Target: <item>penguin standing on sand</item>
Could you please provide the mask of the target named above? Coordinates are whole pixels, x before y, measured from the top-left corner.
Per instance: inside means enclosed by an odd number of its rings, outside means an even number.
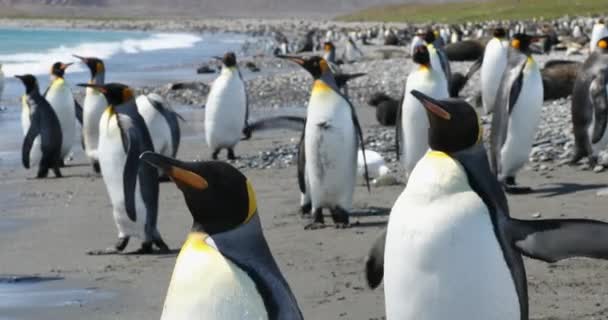
[[[396,127],[396,150],[407,175],[409,175],[418,161],[422,158],[429,148],[428,139],[428,130],[429,124],[423,107],[419,101],[411,94],[411,90],[417,90],[435,98],[440,99],[450,97],[445,85],[443,74],[440,70],[437,70],[431,65],[430,54],[427,46],[421,45],[414,50],[413,59],[416,64],[415,69],[410,74],[407,79],[400,109],[398,112],[398,119]]]
[[[45,98],[54,109],[59,119],[61,126],[63,138],[63,142],[61,152],[61,159],[64,160],[68,157],[74,143],[76,136],[76,124],[77,116],[76,109],[78,108],[70,87],[64,78],[65,71],[72,63],[65,64],[57,61],[51,68],[51,82],[44,95]]]
[[[337,60],[336,53],[336,49],[335,45],[331,42],[325,42],[323,47],[324,53],[323,57],[327,62],[332,72],[332,73],[337,74],[341,73],[341,72],[338,61]]]
[[[169,249],[162,239],[157,227],[158,201],[158,172],[153,166],[139,163],[139,156],[146,151],[153,151],[153,144],[147,127],[143,119],[137,110],[133,93],[130,88],[121,84],[112,83],[104,85],[82,84],[80,86],[95,88],[105,95],[108,105],[100,120],[99,131],[98,157],[100,166],[109,196],[112,203],[114,220],[118,229],[118,242],[113,247],[98,251],[88,252],[93,255],[120,253],[124,250],[132,236],[142,239],[142,247],[136,252],[141,254],[151,253],[153,244],[157,246],[162,253],[168,253]]]
[[[31,165],[38,164],[39,168],[36,178],[43,178],[47,177],[49,169],[52,169],[56,177],[62,177],[59,167],[61,163],[62,131],[58,117],[53,109],[40,93],[38,83],[35,77],[31,75],[24,75],[22,76],[15,76],[24,83],[26,93],[23,97],[23,105],[22,122],[24,135],[24,139],[22,147],[22,163],[25,168],[29,169]]]
[[[205,135],[207,143],[212,152],[212,158],[217,160],[219,152],[223,149],[227,149],[227,155],[228,159],[232,160],[236,159],[234,152],[234,148],[244,135],[248,138],[247,124],[249,112],[247,94],[245,84],[237,65],[236,55],[232,52],[227,52],[221,59],[223,65],[220,76],[216,78],[211,87],[208,97],[205,109]]]
[[[99,173],[100,171],[97,150],[99,138],[99,125],[101,117],[108,104],[104,95],[99,90],[94,87],[87,87],[83,105],[83,114],[82,131],[85,153],[91,162],[95,172]],[[103,61],[94,57],[86,57],[74,56],[87,65],[90,72],[90,78],[89,83],[100,86],[105,83],[105,66]]]
[[[364,149],[363,134],[354,107],[340,92],[333,75],[327,63],[323,58],[316,56],[305,58],[293,56],[278,56],[292,61],[298,64],[311,73],[314,79],[313,87],[307,110],[303,149],[299,157],[305,164],[299,167],[299,185],[305,189],[302,196],[302,204],[307,203],[306,198],[310,196],[313,222],[305,227],[311,229],[319,228],[324,226],[323,208],[329,208],[336,227],[341,228],[349,226],[349,211],[352,205],[353,196],[356,180],[357,156],[358,144]],[[369,188],[369,179],[366,180]]]
[[[559,219],[526,221],[511,218],[505,194],[489,167],[478,118],[473,108],[464,101],[455,99],[437,100],[418,92],[412,92],[425,107],[430,123],[429,138],[431,149],[416,166],[405,189],[392,208],[387,229],[374,245],[366,264],[366,276],[371,288],[378,287],[383,277],[387,320],[495,319],[500,320],[528,320],[527,274],[521,255],[547,262],[554,262],[571,257],[608,258],[608,224],[597,221],[580,219],[572,220]]]
[[[573,90],[571,111],[575,141],[575,153],[572,159],[570,160],[571,164],[575,164],[583,158],[588,157],[592,169],[597,163],[597,159],[598,153],[608,145],[608,94],[607,90],[608,80],[608,37],[604,37],[596,43],[597,49],[587,59],[578,73]]]
[[[493,37],[486,46],[481,69],[481,84],[482,102],[485,114],[491,113],[494,106],[496,96],[501,79],[507,64],[507,57],[509,45],[505,29],[503,28],[496,28],[493,33]]]
[[[530,43],[537,38],[524,34],[514,34],[508,56],[508,63],[500,83],[496,96],[495,105],[493,109],[492,128],[490,140],[491,144],[490,156],[492,168],[498,178],[504,185],[507,193],[522,193],[531,192],[530,188],[517,186],[515,179],[516,173],[527,163],[539,122],[543,100],[543,87],[541,74],[538,65],[531,55]]]
[[[153,93],[145,95],[141,95],[137,97],[136,102],[139,113],[142,115],[150,132],[154,146],[154,150],[164,155],[174,157],[176,156],[178,151],[181,137],[181,132],[179,124],[179,119],[183,119],[168,104],[160,95]]]
[[[243,174],[229,164],[217,161],[203,162],[184,162],[147,151],[141,156],[142,160],[164,171],[175,183],[184,195],[187,206],[194,220],[192,229],[177,258],[160,320],[192,320],[197,319],[220,320],[254,319],[303,319],[295,297],[277,265],[268,246],[263,233],[257,206],[255,192],[251,183]]]

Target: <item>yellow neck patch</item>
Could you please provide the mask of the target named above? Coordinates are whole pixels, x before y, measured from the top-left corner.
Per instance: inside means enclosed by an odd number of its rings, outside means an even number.
[[[321,80],[315,80],[313,84],[312,94],[317,93],[330,91],[333,89],[323,81]]]
[[[191,232],[188,236],[183,246],[182,247],[182,251],[191,250],[200,252],[204,252],[214,250],[209,244],[207,244],[206,240],[209,236],[207,234],[200,232]]]
[[[248,214],[246,219],[244,223],[246,223],[250,221],[257,211],[257,205],[256,194],[254,189],[248,179],[246,182],[248,194],[249,203],[248,204]]]
[[[439,151],[432,150],[427,153],[427,157],[434,158],[443,159],[447,158],[451,158],[450,156],[443,152]]]
[[[105,110],[105,111],[103,112],[108,114],[108,119],[112,117],[115,113],[114,107],[112,105],[108,105]]]
[[[27,101],[27,95],[23,95],[22,98],[22,107],[26,109],[29,114],[30,109],[28,104]]]
[[[52,83],[51,85],[51,89],[55,89],[59,87],[64,85],[65,84],[65,80],[62,78],[55,78]]]

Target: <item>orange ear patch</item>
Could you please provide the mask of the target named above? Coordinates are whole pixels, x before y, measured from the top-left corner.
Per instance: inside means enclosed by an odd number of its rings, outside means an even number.
[[[125,102],[131,100],[134,96],[133,91],[131,89],[127,88],[125,90],[124,88],[122,94],[123,98],[123,102],[124,100]]]
[[[180,168],[173,166],[168,173],[168,174],[175,183],[179,185],[183,185],[188,186],[192,188],[200,190],[204,190],[208,188],[208,182],[204,178],[193,172]]]
[[[519,49],[521,44],[520,40],[516,39],[513,39],[511,42],[511,46],[514,48]]]
[[[604,49],[608,48],[608,42],[604,40],[600,40],[597,45],[600,48]]]
[[[424,106],[432,112],[432,113],[445,120],[451,120],[451,115],[446,111],[442,108],[429,101],[425,101],[423,102],[422,102]]]

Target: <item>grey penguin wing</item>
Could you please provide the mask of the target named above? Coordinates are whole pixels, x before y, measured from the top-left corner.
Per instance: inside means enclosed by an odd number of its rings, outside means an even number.
[[[35,108],[30,117],[30,126],[24,138],[22,146],[22,163],[25,169],[30,169],[30,154],[34,141],[41,131],[40,120],[41,122],[40,116],[40,112]]]
[[[146,96],[146,97],[151,104],[165,119],[170,129],[171,136],[173,149],[172,152],[173,157],[175,157],[179,148],[181,137],[181,132],[178,119],[179,115],[175,111],[168,108],[160,101],[156,99]]]
[[[437,53],[440,59],[440,63],[445,76],[447,81],[449,86],[449,79],[451,79],[451,70],[449,60],[447,56],[447,55],[443,49],[437,48]]]
[[[76,99],[74,99],[75,113],[77,119],[81,126],[83,123],[83,109]]]
[[[400,153],[401,148],[400,144],[401,142],[402,128],[402,109],[406,93],[404,88],[397,110],[397,113],[395,125],[395,145],[396,159],[400,161]]]
[[[245,140],[248,140],[251,136],[250,137],[249,122],[249,101],[248,97],[246,84],[241,72],[238,68],[238,73],[239,77],[243,84],[245,99],[245,107],[246,105],[245,112],[245,119],[243,129],[243,133],[246,135]]]
[[[589,88],[589,100],[592,105],[594,113],[594,120],[592,140],[594,144],[600,141],[606,129],[608,117],[608,105],[606,89],[606,70],[602,70],[592,81]]]
[[[374,243],[367,258],[366,263],[366,279],[369,286],[373,289],[377,288],[380,284],[382,282],[384,270],[384,257],[387,229],[385,229],[377,239]]]
[[[305,117],[293,116],[277,116],[275,117],[271,117],[265,118],[250,122],[248,126],[251,132],[258,131],[268,130],[273,129],[289,129],[299,131],[304,130],[306,119]]]
[[[304,140],[305,136],[305,127],[302,131],[300,139],[298,143],[297,166],[297,173],[298,183],[301,193],[306,193],[306,183],[305,172],[306,160]]]
[[[510,55],[507,67],[502,77],[494,104],[490,137],[491,144],[490,163],[494,173],[496,174],[500,173],[501,151],[507,136],[509,117],[521,89],[521,74],[527,58],[525,55],[510,51],[509,54]]]
[[[368,192],[371,191],[369,174],[368,171],[367,159],[366,158],[363,134],[357,114],[355,109],[351,102],[340,92],[336,89],[336,93],[340,95],[348,104],[351,110],[351,115],[354,127],[359,141],[364,163],[364,177],[366,182],[366,186],[368,190]]]
[[[574,257],[583,257],[603,259],[608,259],[608,223],[593,220],[581,219],[571,219],[539,220],[531,221],[511,219],[507,229],[512,237],[514,246],[524,255],[536,259],[548,262],[555,262],[564,259]]]
[[[503,188],[491,171],[488,163],[487,154],[483,144],[479,144],[469,149],[450,154],[455,159],[462,165],[465,170],[471,189],[479,196],[486,206],[492,223],[492,227],[498,243],[501,247],[504,260],[510,271],[518,297],[520,308],[520,320],[528,320],[529,309],[528,305],[527,280],[522,257],[519,251],[516,250],[511,243],[511,238],[506,230],[505,225],[508,225],[509,217],[509,212],[508,203]]]
[[[132,119],[125,115],[117,114],[117,122],[120,129],[123,146],[127,155],[125,165],[123,171],[123,190],[125,202],[125,207],[128,218],[134,222],[137,220],[136,214],[135,199],[136,186],[139,170],[139,158],[140,154],[138,146],[138,136],[137,129],[133,123]]]

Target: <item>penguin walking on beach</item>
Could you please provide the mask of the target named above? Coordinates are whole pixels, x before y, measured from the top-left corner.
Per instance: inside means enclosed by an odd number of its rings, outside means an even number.
[[[254,189],[250,181],[240,172],[228,163],[215,161],[201,162],[184,162],[163,156],[157,153],[147,152],[141,156],[142,161],[151,164],[164,171],[182,192],[193,219],[193,225],[176,261],[160,320],[192,320],[197,319],[220,320],[261,319],[304,319],[295,298],[272,255],[263,233]]]
[[[357,158],[358,144],[364,151],[364,143],[362,131],[354,107],[340,92],[329,66],[323,58],[316,56],[305,58],[293,56],[278,56],[297,63],[309,72],[315,78],[308,106],[305,128],[303,133],[304,143],[300,151],[299,159],[298,172],[300,188],[305,190],[302,195],[302,204],[306,204],[309,196],[314,221],[305,227],[311,229],[320,228],[324,226],[323,208],[329,208],[336,227],[340,228],[349,227],[349,212],[351,208],[356,180]],[[366,180],[369,190],[369,181],[366,167]]]
[[[136,102],[138,110],[146,123],[151,135],[155,151],[167,156],[175,157],[178,151],[181,137],[181,132],[179,122],[182,117],[170,107],[166,101],[158,94],[153,93],[145,95],[141,95],[137,97]]]
[[[341,71],[339,65],[340,64],[338,60],[337,59],[336,53],[336,49],[335,45],[331,42],[327,41],[329,42],[325,42],[323,48],[324,52],[323,57],[327,62],[333,74],[337,74],[341,73]]]
[[[45,98],[54,109],[59,119],[61,125],[63,140],[61,151],[61,158],[63,162],[69,155],[73,146],[76,136],[76,128],[77,114],[76,109],[80,107],[75,101],[73,94],[69,85],[64,79],[65,71],[72,63],[67,64],[60,62],[55,62],[51,69],[51,83],[44,94]]]
[[[521,187],[516,185],[515,174],[527,163],[534,140],[540,117],[543,100],[543,85],[539,66],[531,56],[530,43],[537,38],[524,34],[515,34],[512,39],[508,55],[508,62],[496,95],[495,105],[493,109],[492,127],[490,139],[491,146],[490,155],[492,169],[504,185],[505,189],[508,193],[526,193],[532,190],[528,187]]]
[[[51,106],[39,92],[39,86],[35,76],[29,75],[15,76],[21,80],[25,87],[25,94],[23,97],[22,125],[24,134],[24,140],[22,146],[22,164],[27,169],[36,164],[39,166],[37,178],[46,178],[50,168],[56,177],[62,177],[60,170],[61,162],[62,132],[59,120],[56,113]]]
[[[108,105],[100,120],[99,129],[98,157],[103,179],[112,203],[114,220],[118,229],[118,240],[114,247],[96,251],[88,252],[92,255],[113,254],[123,252],[131,237],[137,237],[143,240],[141,247],[136,253],[147,254],[153,252],[153,244],[159,248],[161,253],[168,253],[169,249],[163,240],[157,228],[158,202],[159,185],[158,180],[158,171],[148,164],[139,162],[139,157],[144,151],[154,151],[152,139],[144,120],[138,112],[132,90],[125,85],[114,83],[101,85],[91,84],[82,84],[78,86],[93,87],[105,95]]]
[[[212,159],[217,159],[220,151],[227,148],[227,155],[228,159],[232,160],[236,159],[234,151],[234,148],[244,135],[246,139],[249,137],[247,126],[249,111],[247,95],[245,84],[237,65],[236,55],[232,52],[227,52],[221,59],[223,65],[220,75],[213,83],[210,90],[205,108],[205,135],[207,143],[212,152]]]
[[[430,124],[429,137],[431,149],[416,166],[405,189],[392,208],[387,229],[375,243],[366,262],[366,275],[369,285],[375,289],[384,278],[386,320],[494,319],[499,320],[528,320],[529,315],[526,272],[522,256],[548,262],[554,262],[573,257],[583,257],[608,259],[608,224],[586,219],[521,220],[510,217],[507,199],[501,185],[490,170],[478,118],[472,106],[461,100],[453,99],[437,100],[416,91],[412,95],[420,100],[427,112]]]
[[[398,113],[395,137],[397,154],[407,175],[411,173],[417,162],[422,158],[429,148],[428,135],[428,131],[429,123],[422,104],[411,94],[412,90],[417,90],[435,98],[440,99],[450,97],[445,85],[443,73],[432,66],[428,47],[424,45],[420,45],[414,49],[413,60],[416,65],[414,70],[410,73],[407,79],[401,105]]]
[[[481,87],[482,101],[484,112],[487,114],[491,113],[494,106],[496,96],[501,79],[507,65],[509,45],[506,32],[504,28],[496,28],[493,33],[493,37],[486,46],[481,69]]]
[[[95,172],[100,173],[97,149],[99,138],[99,125],[101,117],[108,104],[104,95],[96,87],[87,87],[83,105],[83,112],[82,131],[85,153],[92,165]],[[93,57],[88,57],[74,56],[82,61],[86,65],[90,72],[90,78],[89,83],[99,86],[105,84],[105,66],[103,60]]]
[[[608,88],[608,37],[604,37],[596,43],[597,48],[587,59],[579,71],[574,85],[571,110],[573,127],[573,131],[575,139],[575,152],[573,157],[570,161],[571,164],[575,164],[583,158],[588,156],[590,165],[593,169],[597,163],[598,153],[608,145]]]

